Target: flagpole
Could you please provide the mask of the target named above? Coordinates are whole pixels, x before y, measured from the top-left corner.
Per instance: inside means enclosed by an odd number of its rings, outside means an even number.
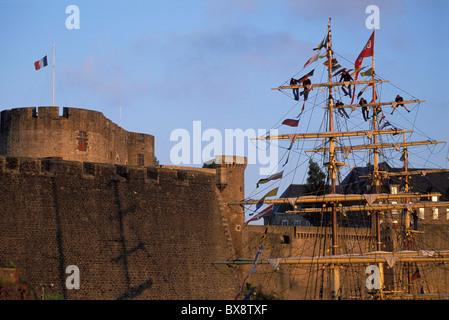
[[[377,148],[373,150],[374,153],[373,175],[375,186],[375,193],[380,194],[379,167],[379,152]],[[377,248],[378,252],[382,250],[382,246],[380,230],[380,218],[381,212],[377,211],[376,214],[376,230]],[[378,263],[379,271],[379,283],[380,299],[383,299],[384,273],[383,263]],[[375,28],[373,32],[372,51],[373,49],[372,58],[372,80],[376,80],[375,69]],[[373,129],[377,131],[377,108],[373,106]],[[373,83],[373,92],[372,96],[373,98],[373,102],[377,102],[377,98],[376,89],[375,83]],[[374,143],[377,144],[377,134],[374,138]]]
[[[379,154],[378,149],[374,149],[374,161],[373,170],[375,186],[376,193],[380,193],[380,185],[378,177],[378,172]],[[375,71],[375,44],[374,46],[375,38],[375,30],[374,28],[373,34],[374,34],[373,38],[372,49],[373,53],[372,54],[372,81],[376,80]],[[377,128],[377,108],[373,106],[373,128],[376,132]],[[373,103],[377,102],[376,87],[374,82],[372,85],[373,89],[372,100]],[[375,136],[374,139],[374,144],[378,143],[377,142],[377,136]],[[377,248],[380,252],[381,248],[378,240],[378,246]]]
[[[55,105],[54,100],[55,102],[55,42],[53,42],[53,57],[52,61],[53,71],[53,84],[52,86],[53,90],[52,99],[52,103],[53,107]]]

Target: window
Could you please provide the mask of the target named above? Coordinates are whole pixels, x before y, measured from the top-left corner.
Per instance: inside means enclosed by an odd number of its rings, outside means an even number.
[[[435,220],[437,220],[439,215],[439,211],[438,208],[432,208],[433,218]]]
[[[84,131],[79,131],[78,142],[78,150],[81,151],[87,151],[87,133]]]
[[[425,213],[424,208],[419,208],[419,212],[418,215],[420,219],[424,219],[425,217]]]
[[[446,208],[446,219],[449,220],[449,208]]]
[[[144,159],[144,154],[137,154],[137,165],[139,166],[143,166],[145,165],[144,162],[145,164]]]
[[[398,194],[398,186],[396,185],[390,185],[390,193],[393,194]]]
[[[284,219],[282,220],[282,224],[280,225],[284,226],[288,226],[288,220]]]
[[[294,226],[301,226],[301,221],[297,219],[295,219],[294,222]]]
[[[432,202],[437,202],[438,200],[438,196],[432,196],[431,199]]]
[[[398,210],[396,209],[391,209],[391,214],[396,214],[394,215],[398,214]],[[396,201],[392,201],[391,204],[394,205],[398,203]]]

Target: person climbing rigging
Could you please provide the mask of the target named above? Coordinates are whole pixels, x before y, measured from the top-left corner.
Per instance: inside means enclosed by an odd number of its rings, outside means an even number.
[[[345,82],[352,81],[353,79],[352,77],[346,69],[341,73],[339,82]],[[351,86],[349,85],[348,87],[349,93],[346,91],[345,86],[342,86],[342,89],[345,94],[345,96],[349,95],[352,99],[351,90]]]
[[[367,103],[365,99],[363,98],[361,98],[359,102],[359,103],[362,107],[362,112],[364,120],[367,121],[368,118],[369,120],[369,109],[366,105]]]
[[[303,81],[304,91],[303,90],[300,94],[301,96],[304,95],[304,101],[306,101],[308,97],[308,95],[311,89],[311,80],[307,78]]]
[[[297,88],[292,88],[294,97],[294,98],[297,102],[299,99],[299,89]],[[290,82],[290,86],[296,86],[297,84],[297,80],[293,78],[291,78]]]
[[[348,118],[349,118],[349,117],[344,108],[341,107],[343,107],[343,103],[340,101],[338,99],[335,105],[337,108],[338,112],[342,117],[345,116]]]

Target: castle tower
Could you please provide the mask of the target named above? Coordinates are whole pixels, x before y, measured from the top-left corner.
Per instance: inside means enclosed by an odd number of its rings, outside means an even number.
[[[216,156],[214,160],[204,164],[203,167],[216,169],[216,185],[222,198],[231,237],[234,247],[234,249],[237,254],[242,251],[242,236],[241,232],[244,222],[244,207],[228,206],[227,203],[236,201],[240,201],[244,199],[244,173],[247,165],[247,161],[246,157],[234,156]]]
[[[63,113],[59,116],[59,107],[25,107],[2,111],[0,127],[0,155],[40,158],[55,157],[64,160],[145,166],[154,165],[154,136],[146,134],[128,132],[108,119],[100,112],[76,108],[63,108]]]

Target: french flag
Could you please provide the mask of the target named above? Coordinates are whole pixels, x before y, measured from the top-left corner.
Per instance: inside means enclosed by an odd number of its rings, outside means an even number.
[[[47,60],[47,54],[46,56],[42,58],[42,59],[35,62],[34,63],[35,70],[38,70],[48,65]]]

